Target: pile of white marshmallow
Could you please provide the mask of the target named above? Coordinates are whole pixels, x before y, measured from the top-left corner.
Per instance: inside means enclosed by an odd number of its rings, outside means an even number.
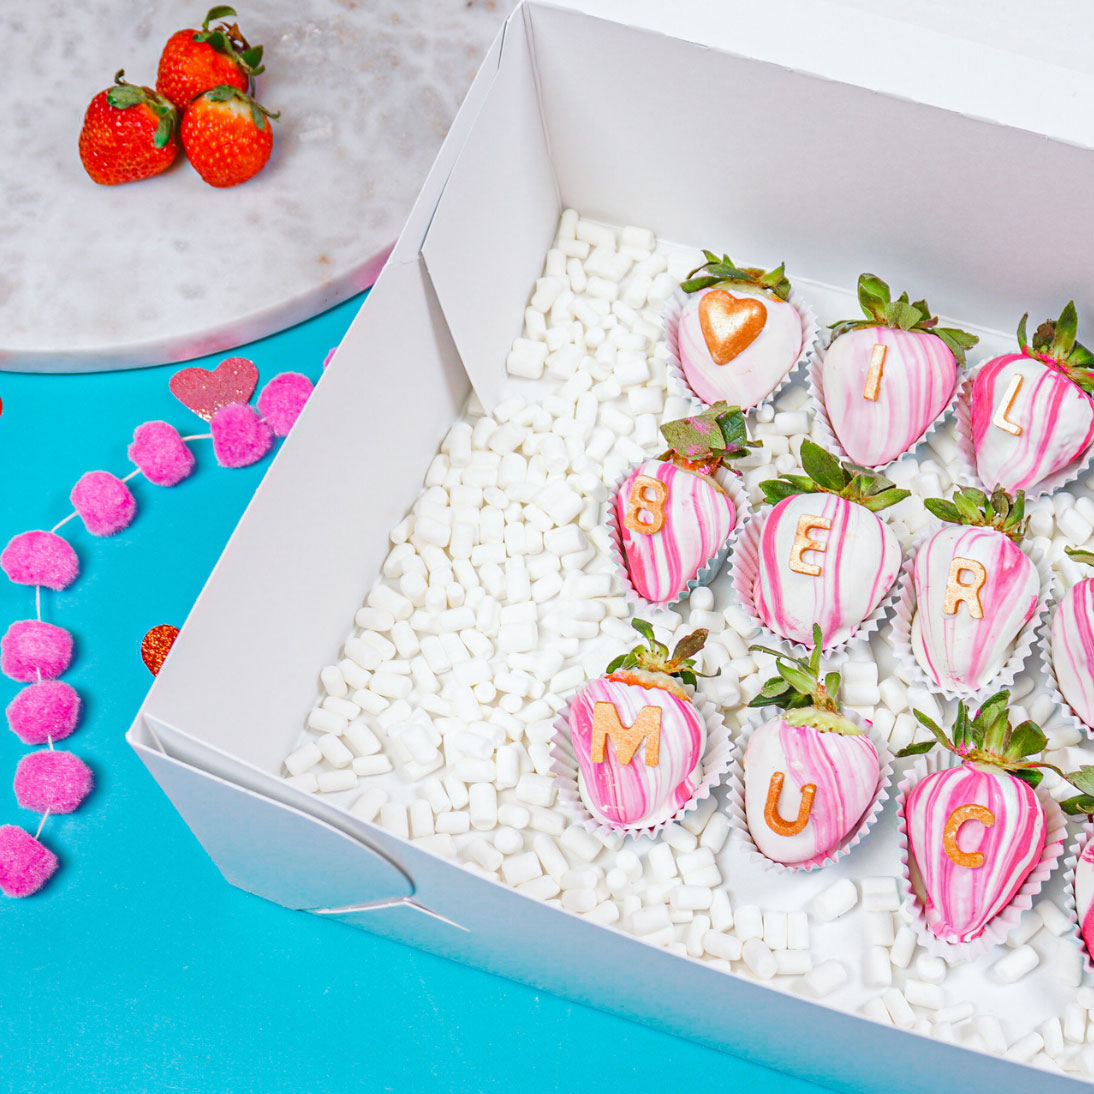
[[[703,260],[696,251],[659,244],[645,228],[610,228],[566,211],[525,315],[524,331],[507,358],[512,390],[489,416],[475,398],[445,438],[410,514],[391,533],[392,548],[338,661],[321,670],[322,694],[285,766],[288,781],[306,792],[327,795],[359,817],[517,890],[679,954],[899,1026],[1048,1068],[1093,1075],[1094,995],[1082,982],[1082,960],[1057,894],[1026,914],[1004,950],[957,969],[922,951],[900,908],[892,803],[867,841],[828,872],[776,876],[738,854],[718,798],[710,797],[653,841],[587,832],[557,804],[549,753],[555,718],[568,695],[638,640],[608,554],[604,520],[608,489],[634,463],[663,451],[660,424],[694,412],[694,403],[668,391],[661,309],[684,275]],[[734,717],[773,672],[770,656],[748,651],[759,630],[732,599],[725,573],[674,611],[645,612],[667,642],[703,626],[711,633],[699,667],[716,678],[700,682],[700,692]],[[944,720],[938,700],[892,673],[883,631],[841,661],[845,701],[887,735],[894,752],[917,737],[913,706]],[[798,380],[750,416],[751,432],[764,446],[739,464],[755,506],[761,480],[799,468],[798,449],[812,427],[804,385]],[[949,425],[889,474],[916,495],[885,514],[906,548],[929,521],[920,499],[948,493],[956,448]],[[1069,583],[1080,576],[1061,548],[1091,538],[1094,502],[1062,493],[1031,505],[1031,556],[1048,553]],[[1080,735],[1054,717],[1054,705],[1027,673],[1014,686],[1019,721],[1028,715],[1047,729],[1053,761],[1068,770]]]

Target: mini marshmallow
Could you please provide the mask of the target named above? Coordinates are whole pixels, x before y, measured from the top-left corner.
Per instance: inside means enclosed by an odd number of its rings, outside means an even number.
[[[896,938],[890,952],[890,958],[894,966],[904,969],[908,968],[915,953],[918,943],[915,931],[910,927],[905,925],[900,927],[897,933]]]
[[[746,966],[758,979],[767,980],[775,976],[777,971],[777,964],[773,954],[766,944],[759,938],[754,937],[743,942],[742,949],[742,957]]]
[[[844,878],[825,889],[813,899],[809,908],[814,919],[822,923],[830,922],[847,913],[858,903],[858,892],[853,880]]]
[[[759,939],[763,938],[763,914],[760,908],[753,904],[744,904],[737,907],[734,917],[736,935],[744,942],[754,938]]]
[[[817,966],[803,977],[802,985],[807,993],[817,998],[824,998],[843,987],[847,982],[849,975],[845,966],[837,960],[830,959]]]
[[[1028,945],[1022,945],[1013,950],[1005,956],[996,961],[990,970],[997,981],[1003,984],[1015,983],[1034,969],[1040,962],[1040,958],[1036,950]]]
[[[869,986],[877,988],[885,988],[892,985],[892,966],[888,949],[881,946],[870,946],[866,951],[863,966],[863,976],[865,983]]]

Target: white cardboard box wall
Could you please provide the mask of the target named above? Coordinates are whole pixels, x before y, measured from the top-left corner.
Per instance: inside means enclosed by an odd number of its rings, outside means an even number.
[[[898,283],[935,285],[949,312],[1004,327],[1026,307],[1050,309],[1063,295],[1091,289],[1094,260],[1069,247],[1074,226],[1091,224],[1094,190],[1082,186],[1094,162],[1091,151],[995,122],[1013,121],[1088,145],[1081,110],[1045,124],[1012,89],[992,50],[964,59],[977,112],[997,102],[993,123],[930,106],[940,87],[875,26],[875,48],[891,51],[884,75],[858,86],[830,78],[862,65],[861,57],[803,53],[803,40],[825,41],[849,14],[819,3],[779,8],[799,18],[794,37],[780,36],[769,13],[738,9],[741,55],[659,33],[531,1],[519,7],[487,57],[380,280],[228,545],[130,731],[129,740],[230,882],[289,907],[318,912],[847,1090],[881,1086],[911,1094],[923,1074],[942,1069],[969,1094],[1036,1084],[1038,1091],[1077,1090],[1075,1082],[862,1021],[700,966],[478,878],[282,782],[277,773],[315,696],[315,671],[339,648],[348,611],[368,591],[387,547],[387,532],[414,498],[438,440],[460,409],[470,376],[486,402],[499,390],[503,360],[563,203],[613,221],[653,227],[663,238],[731,243],[744,256],[782,258],[804,277],[844,285],[875,264]],[[680,12],[690,38],[726,46],[724,26],[690,3]],[[1047,101],[1088,102],[1089,88],[1072,94],[1041,65]],[[626,17],[656,25],[661,7],[636,3]]]

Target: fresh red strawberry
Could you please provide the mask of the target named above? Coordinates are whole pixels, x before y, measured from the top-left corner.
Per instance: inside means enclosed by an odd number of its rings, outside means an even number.
[[[900,570],[902,555],[898,537],[876,513],[910,496],[878,474],[844,464],[808,439],[800,447],[805,476],[792,474],[759,483],[766,499],[775,505],[764,521],[760,536],[758,570],[751,594],[758,616],[769,629],[784,638],[805,645],[811,644],[814,624],[820,623],[826,650],[849,639],[889,592]]]
[[[844,321],[833,326],[833,339],[824,357],[820,380],[826,411],[834,432],[852,463],[875,468],[884,466],[914,446],[950,401],[957,383],[957,366],[965,364],[965,352],[977,343],[977,337],[953,328],[940,328],[925,300],[910,304],[907,292],[892,301],[889,285],[873,274],[863,273],[858,280],[858,298],[866,319]]]
[[[840,674],[832,671],[821,677],[820,651],[822,642],[819,625],[814,625],[814,649],[809,659],[793,659],[778,651],[755,645],[752,650],[775,655],[778,675],[767,681],[749,706],[785,708],[781,714],[756,729],[749,738],[743,761],[746,817],[749,831],[759,851],[774,861],[803,867],[823,865],[858,831],[870,807],[881,792],[881,767],[877,750],[862,728],[843,716],[839,702]]]
[[[1027,342],[1025,315],[1017,328],[1020,352],[993,358],[978,369],[972,386],[971,405],[972,439],[979,478],[986,487],[1002,486],[1005,490],[1032,490],[1050,476],[1081,459],[1094,439],[1094,353],[1076,341],[1077,315],[1074,303],[1069,301],[1058,320],[1044,322]]]
[[[744,416],[740,409],[719,402],[700,415],[668,423],[661,428],[670,448],[657,459],[649,459],[636,467],[622,485],[616,497],[613,508],[628,575],[636,592],[653,603],[664,603],[676,600],[705,564],[720,551],[740,517],[733,502],[717,480],[714,473],[759,444],[748,441]]]
[[[640,619],[631,622],[649,645],[637,647],[608,665],[607,675],[584,685],[570,704],[569,723],[571,742],[578,764],[578,784],[583,801],[597,821],[617,828],[635,830],[659,824],[677,815],[694,795],[701,777],[700,764],[706,745],[706,724],[680,682],[695,684],[694,656],[703,647],[708,631],[701,629],[680,640],[670,657],[668,648],[656,640],[651,626]]]
[[[219,86],[203,93],[186,109],[181,126],[181,139],[187,157],[204,181],[215,187],[229,187],[247,181],[264,167],[270,156],[273,144],[273,131],[268,119],[276,119],[279,115],[268,111],[242,91],[230,86]]]
[[[941,940],[957,943],[979,938],[989,924],[1012,900],[1041,858],[1046,842],[1046,813],[1033,790],[1043,778],[1038,768],[1052,766],[1030,758],[1046,748],[1046,736],[1031,720],[1011,728],[1008,709],[1009,692],[1001,691],[986,701],[973,719],[963,703],[959,704],[951,740],[938,725],[917,709],[916,718],[933,733],[933,740],[906,747],[897,756],[921,755],[939,744],[962,759],[962,764],[929,774],[913,786],[902,805],[910,853],[923,887],[923,910],[928,928]],[[1062,803],[1065,810],[1077,812],[1091,800],[1081,796]],[[1089,790],[1080,771],[1063,776],[1085,794]]]
[[[156,85],[158,91],[182,110],[200,94],[212,88],[224,85],[248,92],[253,92],[254,77],[265,70],[261,62],[263,46],[249,46],[236,24],[221,23],[211,30],[209,25],[212,21],[236,16],[236,12],[228,5],[211,8],[200,29],[179,30],[167,41],[159,62]]]
[[[104,185],[112,185],[144,179],[160,173],[170,167],[179,152],[175,136],[177,112],[169,101],[149,88],[132,85],[123,80],[124,70],[119,70],[115,77],[115,86],[97,94],[88,106],[79,138],[79,153],[85,169],[94,182]]]

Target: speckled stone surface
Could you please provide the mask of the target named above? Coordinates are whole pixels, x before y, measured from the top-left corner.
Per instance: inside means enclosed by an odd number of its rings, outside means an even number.
[[[220,191],[205,185],[181,155],[173,168],[158,178],[116,187],[97,186],[84,173],[76,147],[87,102],[123,67],[130,82],[152,84],[163,43],[177,29],[200,24],[208,4],[150,0],[134,7],[115,0],[42,1],[33,5],[0,3],[0,40],[19,46],[5,51],[8,87],[34,89],[0,114],[0,368],[56,371],[142,366],[214,353],[305,319],[370,284],[400,228],[471,79],[510,6],[506,0],[277,0],[236,4],[240,26],[251,42],[265,44],[267,71],[258,82],[259,101],[280,112],[271,162],[261,175],[240,187]]]

